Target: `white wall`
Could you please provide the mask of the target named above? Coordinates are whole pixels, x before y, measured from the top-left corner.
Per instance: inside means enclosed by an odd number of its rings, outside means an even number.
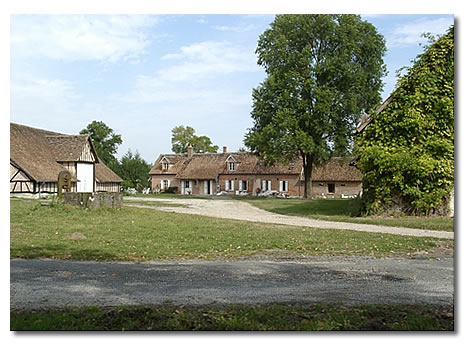
[[[78,179],[77,186],[77,192],[93,192],[94,176],[94,163],[77,163],[77,181]]]

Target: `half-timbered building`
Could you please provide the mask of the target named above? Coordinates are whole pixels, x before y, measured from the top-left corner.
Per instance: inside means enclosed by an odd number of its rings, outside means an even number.
[[[90,136],[86,135],[67,135],[31,127],[10,122],[10,193],[56,193],[58,174],[63,170],[68,170],[72,176],[72,192],[87,192],[106,191],[119,192],[122,180],[98,158]]]

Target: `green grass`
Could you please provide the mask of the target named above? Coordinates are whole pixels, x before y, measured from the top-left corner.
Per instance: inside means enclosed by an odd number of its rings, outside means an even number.
[[[431,249],[441,242],[434,238],[404,236],[341,230],[330,230],[255,223],[157,211],[152,209],[132,208],[89,210],[64,205],[46,205],[30,200],[10,200],[10,258],[44,258],[105,261],[120,260],[139,262],[162,259],[180,259],[197,258],[201,259],[232,258],[257,254],[268,254],[272,250],[294,255],[370,255],[377,256],[400,255],[409,255],[415,252]],[[446,240],[444,244],[453,244],[452,240]]]
[[[241,200],[244,200],[257,207],[265,210],[280,214],[296,216],[300,216],[330,221],[336,221],[401,227],[405,227],[423,229],[449,231],[454,231],[454,219],[446,217],[424,217],[410,216],[388,217],[384,216],[376,217],[359,217],[359,206],[360,204],[358,199],[314,199],[310,200],[304,199],[293,199],[257,197],[247,197],[236,197]]]
[[[67,330],[165,330],[169,331],[174,330],[245,330],[267,331],[271,330],[310,331],[320,330],[329,331],[358,330],[404,330],[452,331],[454,327],[453,310],[445,307],[408,305],[409,306],[389,306],[379,305],[353,306],[314,304],[304,305],[278,303],[263,305],[197,306],[177,306],[170,304],[160,306],[112,307],[103,308],[95,307],[71,308],[56,310],[10,311],[10,329],[14,331],[48,330],[52,331]]]

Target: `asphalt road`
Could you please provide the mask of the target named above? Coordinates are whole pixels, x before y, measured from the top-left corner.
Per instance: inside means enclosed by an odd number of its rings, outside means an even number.
[[[30,309],[93,305],[102,306],[159,304],[168,302],[197,305],[215,303],[234,303],[247,304],[277,302],[318,302],[329,303],[338,302],[350,305],[359,304],[429,304],[452,305],[454,297],[453,258],[444,258],[437,260],[396,258],[376,259],[368,257],[317,257],[301,260],[268,260],[194,261],[170,261],[147,264],[63,261],[55,260],[10,260],[10,304],[12,309]]]

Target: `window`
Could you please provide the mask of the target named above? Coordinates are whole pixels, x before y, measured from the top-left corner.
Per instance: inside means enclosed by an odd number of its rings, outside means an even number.
[[[288,190],[288,181],[280,181],[280,192],[287,192]]]
[[[234,180],[226,180],[225,183],[225,191],[233,191],[234,189]]]
[[[248,189],[248,182],[243,180],[240,180],[239,183],[239,190],[242,191],[247,191]]]
[[[335,193],[335,184],[328,184],[328,193]]]
[[[166,162],[163,162],[163,170],[168,170],[169,166],[168,162],[164,161]]]
[[[163,188],[166,189],[170,186],[169,185],[168,180],[163,180]]]
[[[190,186],[190,182],[191,181],[187,180],[185,182],[185,188],[189,188]]]
[[[235,169],[235,163],[233,162],[229,162],[229,171],[234,171]]]

